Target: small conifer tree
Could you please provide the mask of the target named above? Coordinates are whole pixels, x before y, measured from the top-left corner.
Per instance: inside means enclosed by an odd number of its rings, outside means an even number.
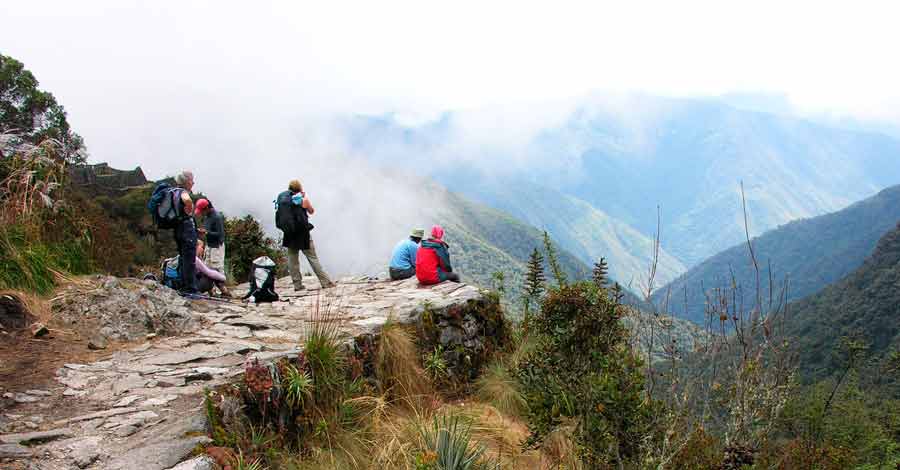
[[[621,304],[624,297],[624,292],[621,286],[618,282],[615,282],[612,288],[613,300],[615,304]]]
[[[594,264],[593,273],[593,281],[598,288],[604,289],[607,287],[608,281],[608,266],[605,258],[601,257],[599,261]]]
[[[530,256],[527,266],[527,271],[524,286],[524,296],[525,312],[527,316],[532,304],[536,304],[543,293],[545,289],[545,282],[546,280],[543,266],[544,258],[536,247]]]
[[[547,253],[547,257],[550,268],[557,283],[558,287],[564,287],[567,283],[567,278],[565,273],[560,266],[556,251],[554,247],[547,231],[544,231],[543,236],[543,241],[545,249]]]

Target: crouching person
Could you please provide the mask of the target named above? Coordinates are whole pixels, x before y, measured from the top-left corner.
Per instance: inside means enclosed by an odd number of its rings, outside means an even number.
[[[453,272],[452,266],[450,262],[449,249],[448,245],[442,240],[444,232],[441,226],[436,225],[432,228],[429,240],[422,241],[416,255],[415,273],[418,280],[422,285],[431,285],[446,281],[460,282],[459,274]]]
[[[203,227],[197,230],[205,238],[206,244],[204,255],[201,257],[208,267],[225,275],[225,237],[224,218],[222,214],[215,209],[210,201],[206,199],[200,199],[196,202],[195,209],[195,217],[203,216]],[[231,294],[226,285],[225,281],[215,283],[223,297],[230,298]]]
[[[414,229],[409,237],[399,242],[394,248],[389,266],[389,273],[391,280],[401,280],[413,277],[416,273],[416,255],[419,248],[419,244],[424,236],[424,229]]]
[[[196,268],[195,273],[195,284],[198,292],[205,294],[210,294],[215,286],[220,283],[224,283],[226,279],[224,274],[210,268],[203,262],[205,244],[202,240],[197,240],[195,264]]]

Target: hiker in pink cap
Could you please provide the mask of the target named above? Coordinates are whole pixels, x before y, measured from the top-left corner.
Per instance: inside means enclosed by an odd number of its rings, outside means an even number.
[[[194,212],[195,217],[203,216],[203,227],[198,229],[198,233],[205,239],[206,245],[202,259],[206,266],[224,275],[226,271],[225,266],[225,235],[224,216],[214,208],[212,203],[208,199],[202,198],[196,202]],[[218,281],[214,282],[223,297],[230,298],[231,294],[224,280]]]
[[[444,231],[440,225],[434,225],[431,230],[431,236],[428,240],[422,241],[416,255],[416,276],[421,285],[431,285],[446,281],[460,282],[459,274],[453,272],[449,254],[449,246],[443,241]]]

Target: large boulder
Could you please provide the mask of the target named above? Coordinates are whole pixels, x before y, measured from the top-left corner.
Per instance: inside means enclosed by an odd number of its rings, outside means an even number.
[[[144,281],[103,276],[99,276],[87,282],[74,284],[65,288],[57,296],[57,300],[52,307],[55,320],[93,339],[97,336],[113,341],[131,341],[142,340],[149,334],[169,336],[185,334],[196,330],[199,326],[190,308],[190,301],[179,296],[175,291],[150,280]]]

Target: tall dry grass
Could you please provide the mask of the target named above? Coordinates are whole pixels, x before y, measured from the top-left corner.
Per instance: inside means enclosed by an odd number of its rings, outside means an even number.
[[[428,400],[432,399],[435,392],[430,379],[419,364],[419,353],[411,332],[408,328],[396,322],[394,318],[390,317],[382,329],[379,338],[374,360],[376,376],[381,385],[380,392],[401,404],[416,403],[420,407]]]
[[[62,272],[84,273],[90,269],[90,261],[87,248],[90,243],[89,230],[61,198],[67,172],[67,161],[62,155],[62,144],[51,139],[39,145],[25,144],[13,134],[0,134],[0,148],[3,156],[0,160],[0,239],[0,288],[47,294],[55,287],[57,279]]]

